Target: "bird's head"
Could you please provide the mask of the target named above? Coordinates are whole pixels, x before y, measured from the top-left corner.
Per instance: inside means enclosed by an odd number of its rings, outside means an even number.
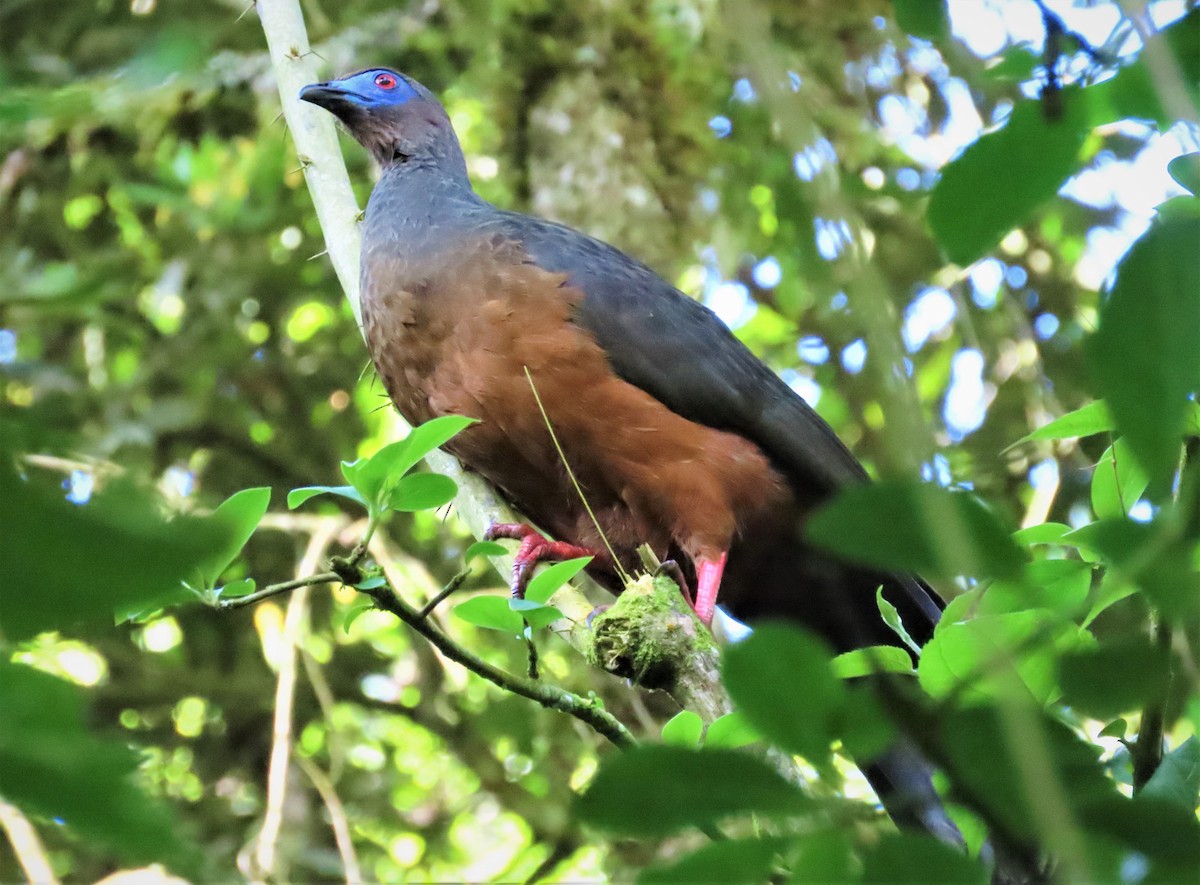
[[[425,87],[403,74],[387,68],[371,68],[336,79],[304,86],[299,95],[301,99],[324,108],[339,118],[355,138],[385,166],[414,159],[436,161],[444,157],[453,160],[462,156],[448,116],[434,95]]]

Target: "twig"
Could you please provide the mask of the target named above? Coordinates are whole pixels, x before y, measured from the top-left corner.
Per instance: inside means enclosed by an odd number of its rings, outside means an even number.
[[[347,885],[355,885],[364,881],[354,847],[347,816],[343,806],[331,780],[320,768],[307,758],[299,755],[294,757],[298,765],[304,772],[320,796],[330,816],[330,823],[341,860]]]
[[[3,829],[17,859],[29,882],[41,885],[58,885],[59,880],[55,875],[48,856],[34,827],[18,808],[0,799],[0,829]]]
[[[441,602],[458,590],[470,574],[470,569],[466,568],[454,575],[440,591],[419,610],[418,616],[423,619],[428,617]]]
[[[217,600],[212,606],[220,610],[231,610],[253,605],[265,599],[301,588],[340,581],[339,575],[331,571],[291,580],[272,585],[248,595],[231,599]]]
[[[499,687],[532,700],[547,708],[566,712],[588,725],[615,745],[624,748],[633,746],[636,742],[631,733],[616,719],[586,699],[557,687],[530,679],[515,676],[493,666],[456,643],[431,624],[397,595],[389,583],[383,586],[360,591],[373,599],[380,608],[393,614],[435,646],[443,655],[486,679]]]
[[[540,679],[538,650],[531,631],[528,630],[528,622],[525,622],[526,632],[523,637],[527,648],[527,677],[535,681]]]
[[[320,664],[308,649],[301,648],[301,658],[307,678],[326,722],[331,724],[336,700]],[[340,730],[330,726],[326,739],[329,762],[328,776],[333,783],[340,779],[344,754],[342,750],[343,739]]]
[[[287,877],[277,875],[276,864],[278,840],[283,827],[288,769],[292,753],[292,717],[296,685],[298,648],[308,610],[308,586],[301,586],[289,601],[281,638],[283,653],[279,662],[274,708],[273,733],[267,776],[267,801],[262,826],[253,855],[256,875],[269,879]],[[313,535],[297,568],[298,579],[313,572],[333,541],[336,529],[330,525],[326,530]]]

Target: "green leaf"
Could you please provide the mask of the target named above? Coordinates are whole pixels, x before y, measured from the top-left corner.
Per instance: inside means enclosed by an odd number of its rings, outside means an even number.
[[[1172,217],[1156,223],[1136,241],[1118,267],[1116,282],[1107,301],[1101,307],[1099,329],[1088,342],[1087,357],[1097,389],[1105,398],[1124,437],[1153,484],[1170,490],[1168,481],[1177,466],[1188,409],[1188,395],[1200,386],[1200,299],[1195,295],[1200,289],[1200,218]]]
[[[374,609],[375,607],[373,603],[364,603],[351,608],[346,612],[342,622],[342,631],[348,634],[354,622],[365,613]]]
[[[1072,559],[1048,559],[1027,564],[1019,581],[994,581],[982,589],[976,599],[975,614],[1004,614],[1032,609],[1052,610],[1064,620],[1073,620],[1082,613],[1091,589],[1093,567],[1089,563]]]
[[[1160,219],[1164,219],[1180,217],[1194,219],[1200,217],[1200,198],[1190,196],[1179,195],[1170,198],[1154,207]]]
[[[300,506],[311,498],[318,495],[327,494],[338,496],[351,500],[366,507],[366,503],[361,494],[352,486],[346,486],[311,486],[294,489],[289,492],[287,498],[287,505],[289,509],[293,510]]]
[[[765,624],[756,628],[748,638],[728,648],[723,661],[724,682],[734,702],[752,725],[771,741],[788,752],[799,754],[818,766],[828,761],[830,745],[848,697],[845,687],[832,673],[829,652],[815,637],[794,627],[778,624]]]
[[[519,613],[510,608],[508,599],[500,596],[476,596],[455,606],[452,610],[455,615],[461,619],[482,628],[497,630],[518,637],[525,628],[524,621]]]
[[[1068,525],[1055,522],[1048,522],[1024,528],[1013,533],[1013,540],[1024,546],[1049,545],[1060,545],[1063,541],[1063,537],[1073,529]]]
[[[506,548],[497,542],[493,541],[478,541],[469,546],[463,556],[463,563],[469,563],[478,556],[491,557],[500,556],[506,553]]]
[[[987,871],[980,863],[965,856],[960,849],[953,848],[928,835],[912,833],[885,833],[863,858],[863,872],[861,882],[876,885],[934,885],[941,882],[950,885],[985,884],[990,880]]]
[[[1138,710],[1151,703],[1160,701],[1166,696],[1170,661],[1168,651],[1141,638],[1129,637],[1106,641],[1096,647],[1065,654],[1058,663],[1064,703],[1093,718],[1108,719],[1123,713]]]
[[[390,497],[388,504],[391,509],[400,512],[407,512],[436,509],[450,503],[458,493],[457,483],[450,477],[434,473],[417,473],[401,477],[396,483]]]
[[[739,885],[743,883],[771,881],[778,855],[789,844],[789,840],[775,838],[727,840],[706,845],[669,864],[651,867],[641,872],[636,881],[641,885],[677,885],[681,883],[729,883]]]
[[[1004,83],[1020,83],[1032,79],[1036,68],[1042,63],[1042,53],[1033,51],[1029,43],[1022,43],[1005,51],[996,63],[990,65],[982,72],[988,80]]]
[[[1073,731],[1035,707],[1021,706],[1015,700],[1003,705],[948,708],[938,722],[942,744],[962,789],[985,803],[990,812],[1015,835],[1038,843],[1043,834],[1038,831],[1044,817],[1033,809],[1045,809],[1049,794],[1059,805],[1079,809],[1118,797],[1115,784],[1106,776],[1098,760],[1098,751],[1078,738]],[[1039,756],[1033,756],[1028,748],[1036,746]]]
[[[910,635],[903,623],[898,610],[892,603],[885,598],[882,587],[878,587],[876,593],[877,608],[884,622],[904,643],[910,649],[919,657],[921,653],[921,647]]]
[[[837,729],[844,748],[852,758],[861,759],[875,758],[885,752],[895,739],[895,729],[883,710],[874,690],[870,685],[846,684],[848,699],[843,710]]]
[[[1142,796],[1160,799],[1174,804],[1191,813],[1195,812],[1200,802],[1200,742],[1196,735],[1192,735],[1183,743],[1165,755],[1158,768],[1141,791]]]
[[[1200,572],[1195,565],[1193,548],[1185,539],[1178,537],[1170,514],[1163,513],[1147,524],[1124,518],[1101,520],[1070,533],[1069,539],[1099,552],[1105,560],[1120,567],[1120,577],[1132,580],[1161,611],[1170,618],[1188,618],[1200,611]],[[1094,617],[1102,603],[1106,606],[1129,594],[1119,581],[1107,586],[1103,585],[1088,620]],[[1114,576],[1111,570],[1106,576],[1106,581]]]
[[[129,862],[163,861],[178,869],[177,858],[182,849],[173,830],[174,814],[167,804],[144,795],[135,785],[139,756],[122,742],[99,740],[86,731],[84,711],[79,691],[69,683],[32,668],[0,660],[0,767],[0,795],[29,813],[61,821],[78,836],[111,849]]]
[[[1176,157],[1169,162],[1167,168],[1169,175],[1182,187],[1194,195],[1200,196],[1200,152],[1193,152]]]
[[[1129,729],[1129,723],[1123,720],[1113,720],[1100,730],[1100,738],[1124,738]]]
[[[854,843],[848,833],[848,828],[842,828],[805,834],[799,846],[799,854],[792,861],[790,882],[801,883],[844,883],[857,882],[861,871],[854,849]]]
[[[710,724],[704,735],[704,746],[711,748],[737,749],[761,741],[762,737],[739,710],[720,716]]]
[[[1128,730],[1128,722],[1123,718],[1118,718],[1107,724],[1099,733],[1099,737],[1106,737],[1123,738]]]
[[[913,36],[933,41],[944,39],[948,35],[950,22],[948,6],[945,0],[893,0],[893,6],[896,22],[902,30]]]
[[[271,489],[263,487],[242,490],[229,497],[208,518],[214,525],[219,526],[225,537],[224,543],[216,545],[209,553],[200,569],[201,581],[204,588],[213,587],[222,573],[237,557],[265,514],[271,497]]]
[[[560,609],[527,599],[509,599],[508,603],[510,608],[521,616],[530,630],[536,631],[564,617]]]
[[[1121,437],[1103,453],[1094,469],[1091,486],[1091,499],[1093,511],[1098,519],[1119,518],[1125,516],[1146,490],[1149,480],[1144,470],[1134,456],[1131,448],[1125,439]]]
[[[1026,560],[1026,553],[1014,543],[1005,525],[980,499],[966,492],[908,480],[885,480],[877,483],[848,486],[810,518],[807,524],[808,537],[817,544],[847,558],[887,570],[913,572],[948,580],[961,575],[977,577],[999,577],[1015,575]]]
[[[1088,628],[1100,614],[1118,602],[1131,596],[1137,592],[1137,586],[1123,576],[1115,575],[1111,572],[1105,572],[1088,612],[1081,622],[1081,627]]]
[[[1102,126],[1126,119],[1153,120],[1163,132],[1178,120],[1177,110],[1190,103],[1192,116],[1200,107],[1200,18],[1200,13],[1192,11],[1150,38],[1135,62],[1125,65],[1110,79],[1087,88],[1085,94],[1092,126]],[[1178,82],[1185,90],[1170,89],[1174,102],[1169,106],[1164,104],[1159,72],[1155,71],[1147,60],[1151,56],[1158,57],[1158,64],[1177,65]]]
[[[940,245],[952,261],[964,267],[981,257],[1009,231],[1028,220],[1037,208],[1049,200],[1080,166],[1079,156],[1086,135],[1090,129],[1086,105],[1078,88],[1067,88],[1060,93],[1064,112],[1058,120],[1049,120],[1040,101],[1029,99],[1018,102],[1002,129],[984,134],[942,169],[941,178],[933,188],[927,213],[929,223]]]
[[[579,820],[615,835],[642,838],[661,837],[690,826],[707,826],[734,814],[784,815],[801,814],[812,808],[812,801],[765,762],[737,751],[718,749],[692,750],[667,746],[647,744],[607,757],[589,788],[576,804]]]
[[[475,419],[452,415],[435,418],[413,429],[405,439],[386,446],[365,462],[343,463],[343,472],[348,482],[356,488],[367,501],[375,502],[382,506],[391,496],[391,491],[405,474],[430,452],[447,442],[471,424],[476,423]]]
[[[682,710],[663,725],[661,732],[661,737],[664,744],[680,747],[693,748],[699,746],[703,727],[703,723],[699,715],[689,710]]]
[[[214,549],[240,549],[242,539],[232,536],[230,527],[210,517],[181,517],[169,522],[162,519],[153,501],[118,482],[81,507],[66,501],[56,483],[52,488],[19,479],[8,468],[11,459],[0,452],[0,523],[3,527],[0,545],[0,574],[6,575],[4,589],[0,593],[0,630],[11,643],[47,630],[61,629],[85,622],[111,626],[115,612],[139,612],[195,598],[183,585],[212,563]]]
[[[1049,422],[1018,440],[1006,448],[1004,453],[1027,442],[1035,441],[1080,438],[1115,429],[1116,424],[1104,400],[1097,400]]]
[[[1045,704],[1058,696],[1056,659],[1063,650],[1080,647],[1085,641],[1073,624],[1061,622],[1051,611],[1029,610],[999,615],[980,615],[970,620],[944,625],[926,645],[918,665],[918,676],[922,688],[935,698],[944,698],[958,691],[969,701],[988,700],[1000,697],[1033,698]]]
[[[870,675],[883,672],[900,673],[915,675],[910,654],[903,649],[893,646],[873,646],[854,650],[837,655],[832,661],[833,673],[840,678],[847,679]]]
[[[1200,865],[1200,828],[1193,810],[1181,808],[1173,802],[1143,793],[1131,799],[1117,795],[1108,795],[1083,805],[1079,810],[1080,822],[1094,834],[1117,841],[1127,847],[1163,864],[1181,866],[1185,872],[1165,872],[1157,881],[1170,882],[1191,881]]]
[[[553,564],[543,569],[531,579],[526,589],[525,598],[535,602],[545,602],[559,589],[571,580],[591,562],[593,558],[589,556],[572,559]]]
[[[248,595],[252,593],[256,590],[256,583],[254,579],[247,578],[232,582],[221,587],[216,596],[221,599],[232,599]]]

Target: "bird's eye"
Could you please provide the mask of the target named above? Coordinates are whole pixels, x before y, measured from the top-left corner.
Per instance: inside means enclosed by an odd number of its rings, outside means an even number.
[[[374,84],[383,89],[390,90],[395,88],[397,84],[396,76],[386,73],[379,73],[374,79]]]

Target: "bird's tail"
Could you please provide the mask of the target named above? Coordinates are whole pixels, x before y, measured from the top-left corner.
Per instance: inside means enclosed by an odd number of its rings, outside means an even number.
[[[891,818],[901,829],[924,830],[945,843],[963,845],[963,836],[948,815],[934,789],[932,779],[934,770],[910,742],[902,738],[895,742],[882,755],[862,765],[863,772]]]

